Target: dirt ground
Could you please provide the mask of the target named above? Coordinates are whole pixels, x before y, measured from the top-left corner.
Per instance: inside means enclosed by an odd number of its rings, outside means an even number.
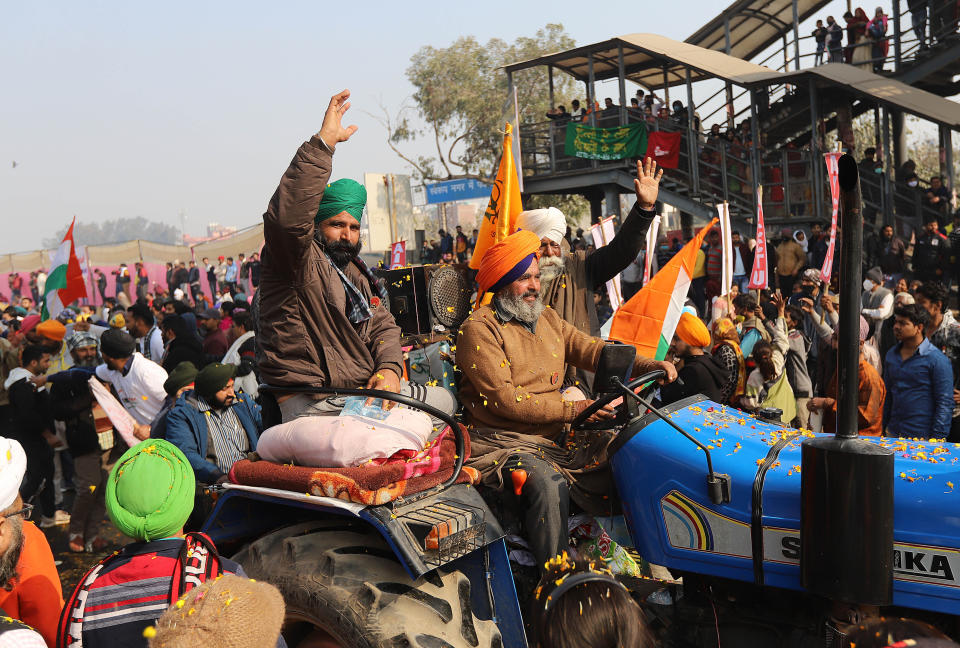
[[[53,552],[55,561],[61,561],[57,566],[65,599],[69,595],[86,572],[100,560],[130,541],[117,530],[109,520],[105,519],[101,527],[101,536],[113,543],[100,553],[74,553],[69,550],[68,545],[69,537],[67,525],[58,526],[42,529],[45,534]],[[61,506],[65,510],[69,511],[72,507],[72,493],[67,493]],[[32,522],[39,523],[39,515]]]

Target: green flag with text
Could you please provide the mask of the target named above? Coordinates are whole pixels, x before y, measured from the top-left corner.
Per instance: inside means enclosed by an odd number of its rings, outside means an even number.
[[[630,158],[638,158],[644,155],[647,147],[647,131],[645,123],[641,122],[613,128],[595,128],[571,122],[566,126],[565,155],[588,159],[611,160]]]

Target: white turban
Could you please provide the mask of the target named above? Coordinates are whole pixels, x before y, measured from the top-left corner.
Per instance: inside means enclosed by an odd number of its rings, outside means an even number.
[[[558,209],[553,207],[524,211],[520,213],[517,219],[517,229],[531,231],[536,234],[539,239],[547,238],[554,242],[559,244],[564,237],[566,230],[566,222],[564,214]]]
[[[25,473],[27,462],[24,450],[18,441],[11,439],[0,437],[0,511],[7,509],[15,502]]]

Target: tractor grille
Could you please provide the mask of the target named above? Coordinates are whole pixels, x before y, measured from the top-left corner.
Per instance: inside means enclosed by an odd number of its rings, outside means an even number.
[[[434,568],[457,559],[482,547],[484,543],[486,528],[483,510],[458,501],[442,500],[424,507],[411,510],[400,515],[398,519],[412,536],[418,546],[424,561],[429,567]]]

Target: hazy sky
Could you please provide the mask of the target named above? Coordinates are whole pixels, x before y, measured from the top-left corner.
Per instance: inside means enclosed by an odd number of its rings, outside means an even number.
[[[444,46],[462,35],[509,40],[531,34],[548,22],[561,22],[580,45],[631,32],[656,32],[682,41],[729,3],[715,0],[570,2],[313,2],[44,2],[0,0],[0,253],[35,249],[74,215],[86,221],[140,215],[177,226],[181,209],[187,214],[187,231],[198,235],[210,220],[243,227],[258,222],[276,183],[299,144],[318,129],[331,93],[348,86],[354,95],[350,118],[361,130],[336,152],[334,176],[361,179],[364,172],[410,172],[386,146],[384,129],[363,110],[378,113],[380,102],[395,111],[413,91],[404,74],[412,54],[423,45]],[[499,109],[503,98],[491,97],[491,109]]]

